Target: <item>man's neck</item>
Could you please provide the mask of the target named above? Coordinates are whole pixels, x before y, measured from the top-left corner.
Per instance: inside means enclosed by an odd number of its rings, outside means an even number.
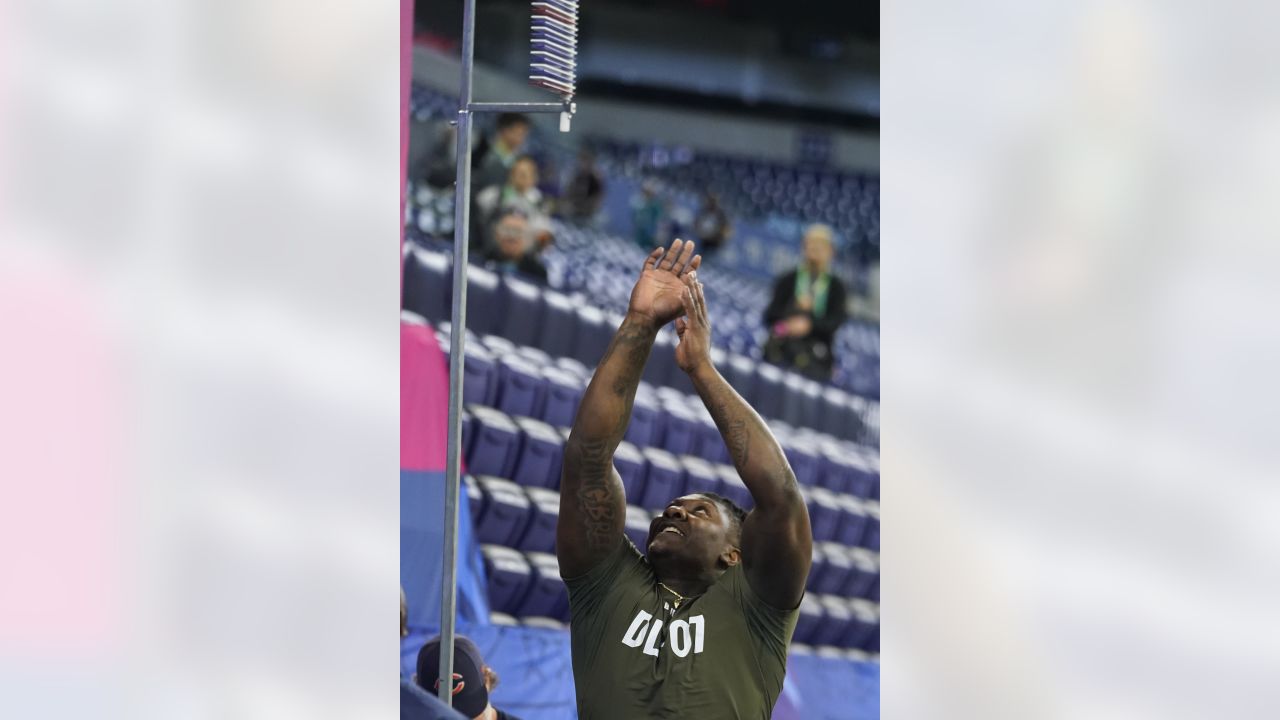
[[[473,720],[495,720],[497,717],[497,712],[493,705],[489,704],[482,713]]]
[[[655,575],[658,581],[683,597],[691,598],[703,594],[718,578],[722,571],[710,573],[684,573],[655,565]]]

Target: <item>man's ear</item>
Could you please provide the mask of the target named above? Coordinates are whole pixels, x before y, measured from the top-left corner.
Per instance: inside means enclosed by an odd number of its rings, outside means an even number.
[[[719,557],[720,562],[724,564],[726,568],[738,565],[741,561],[741,556],[740,551],[737,547],[729,546]]]

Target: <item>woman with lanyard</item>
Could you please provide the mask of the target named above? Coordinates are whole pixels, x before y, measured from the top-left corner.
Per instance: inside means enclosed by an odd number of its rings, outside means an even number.
[[[803,260],[798,268],[779,277],[775,282],[772,300],[766,310],[764,320],[770,331],[770,338],[765,347],[765,359],[773,363],[791,368],[809,377],[825,381],[830,379],[834,362],[833,350],[835,333],[846,318],[846,291],[841,281],[829,272],[834,250],[832,229],[826,225],[815,224],[806,229],[803,242]]]

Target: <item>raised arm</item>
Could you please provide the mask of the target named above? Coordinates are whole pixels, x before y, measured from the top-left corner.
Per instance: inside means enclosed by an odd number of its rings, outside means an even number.
[[[613,454],[625,434],[641,375],[659,328],[683,312],[681,275],[697,269],[702,257],[694,255],[694,244],[675,240],[666,252],[657,247],[647,258],[631,295],[628,312],[597,367],[579,407],[564,453],[556,547],[562,577],[571,578],[587,572],[616,548],[622,537],[625,520],[625,493],[619,476],[612,463]]]
[[[682,296],[687,318],[678,319],[675,325],[680,338],[676,351],[677,364],[687,373],[725,440],[738,473],[752,494],[755,506],[743,524],[741,553],[747,580],[756,594],[777,609],[796,608],[802,598],[811,560],[812,536],[808,514],[793,473],[781,447],[761,418],[718,372],[710,360],[710,333],[706,304],[701,285],[695,274],[685,279],[686,291]]]

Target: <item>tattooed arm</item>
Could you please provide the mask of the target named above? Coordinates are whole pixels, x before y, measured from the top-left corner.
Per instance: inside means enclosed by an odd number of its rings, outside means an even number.
[[[756,594],[776,608],[789,609],[797,607],[802,597],[811,561],[812,535],[806,506],[799,491],[794,474],[779,444],[761,418],[718,372],[710,360],[710,333],[706,305],[701,283],[694,276],[685,278],[686,291],[682,296],[687,318],[675,321],[680,340],[676,350],[677,364],[690,375],[694,386],[713,418],[728,447],[738,473],[752,494],[755,506],[742,525],[741,554],[747,579]]]
[[[649,255],[632,293],[627,314],[597,368],[581,402],[564,453],[556,547],[562,577],[571,578],[588,572],[617,547],[623,535],[625,516],[625,493],[619,476],[612,463],[613,454],[624,435],[641,375],[659,329],[683,311],[681,275],[696,270],[702,259],[693,254],[694,244],[676,240],[666,253],[660,247]]]

